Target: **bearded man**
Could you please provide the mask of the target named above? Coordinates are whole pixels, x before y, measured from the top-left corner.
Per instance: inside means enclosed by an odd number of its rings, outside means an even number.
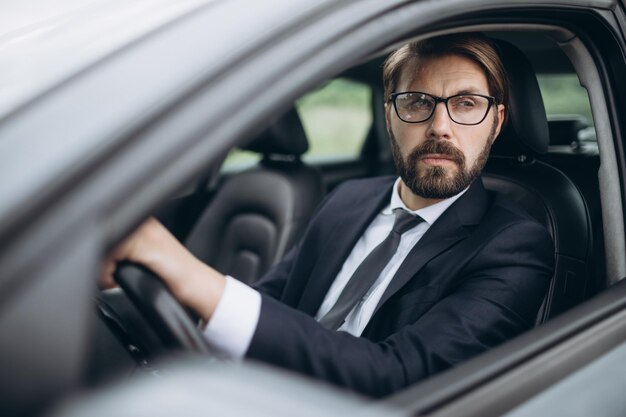
[[[389,394],[491,348],[532,327],[553,271],[553,244],[546,230],[518,207],[503,198],[486,193],[479,176],[506,117],[507,79],[494,45],[485,37],[473,34],[460,34],[413,42],[398,49],[387,60],[384,69],[386,123],[398,176],[347,181],[324,200],[298,245],[252,289],[230,277],[226,277],[196,259],[157,222],[151,219],[113,253],[112,260],[128,259],[143,264],[162,277],[181,303],[193,309],[208,323],[203,333],[211,344],[233,358],[247,357],[285,367],[376,397]],[[110,281],[111,261],[103,279]]]

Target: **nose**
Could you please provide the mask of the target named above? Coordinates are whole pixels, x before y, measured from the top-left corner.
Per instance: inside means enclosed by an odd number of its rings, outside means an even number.
[[[447,111],[445,103],[441,102],[436,104],[434,112],[429,121],[428,137],[435,139],[451,139],[451,126],[452,122]]]

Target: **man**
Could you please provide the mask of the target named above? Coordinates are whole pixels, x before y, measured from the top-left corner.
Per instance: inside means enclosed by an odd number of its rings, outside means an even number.
[[[384,68],[386,122],[394,159],[401,178],[380,178],[351,181],[339,187],[322,203],[299,244],[287,254],[284,260],[260,280],[255,291],[199,262],[155,220],[150,220],[116,250],[112,259],[129,259],[143,264],[163,278],[176,297],[208,322],[205,334],[209,341],[232,357],[247,357],[286,367],[374,396],[389,394],[494,346],[531,327],[548,286],[553,266],[553,245],[546,230],[517,207],[484,191],[479,175],[505,119],[506,76],[493,45],[483,36],[466,34],[442,37],[406,45],[391,55]],[[105,278],[110,282],[111,262]]]

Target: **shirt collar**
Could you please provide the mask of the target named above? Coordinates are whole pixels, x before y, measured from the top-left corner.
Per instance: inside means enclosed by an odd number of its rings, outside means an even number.
[[[383,209],[382,214],[387,215],[392,215],[395,208],[400,208],[420,216],[427,224],[432,225],[444,211],[448,208],[461,196],[468,190],[468,187],[459,193],[451,197],[421,209],[415,210],[409,210],[401,199],[399,193],[399,189],[401,178],[399,177],[394,183],[391,196],[390,204]]]

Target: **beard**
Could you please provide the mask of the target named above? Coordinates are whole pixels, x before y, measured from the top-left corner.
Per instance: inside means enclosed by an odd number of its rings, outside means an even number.
[[[481,173],[487,161],[491,146],[495,138],[497,120],[495,116],[492,128],[484,147],[471,167],[467,167],[465,156],[460,150],[445,139],[429,139],[414,149],[405,159],[402,155],[396,139],[391,130],[389,132],[393,160],[398,173],[405,184],[413,193],[424,198],[433,199],[443,199],[451,197],[459,193],[469,186]],[[444,155],[456,164],[457,170],[450,170],[440,166],[425,166],[418,164],[420,158],[429,154],[437,154]]]

